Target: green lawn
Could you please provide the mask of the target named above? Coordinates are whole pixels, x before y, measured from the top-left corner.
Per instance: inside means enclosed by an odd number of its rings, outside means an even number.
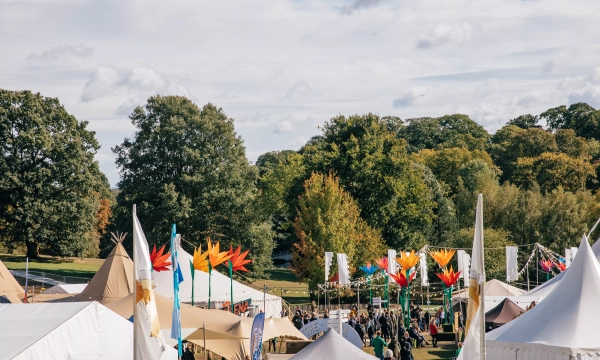
[[[38,260],[29,260],[29,270],[36,274],[42,272],[46,272],[53,275],[69,277],[76,277],[84,279],[91,279],[103,263],[104,259],[91,259],[69,258],[57,258],[46,256],[41,256]],[[25,256],[0,254],[0,259],[9,270],[25,270],[26,266],[26,260]]]
[[[264,271],[269,277],[270,279],[258,280],[250,284],[251,287],[262,290],[263,286],[267,285],[269,292],[274,295],[281,296],[286,301],[292,304],[296,304],[309,303],[309,293],[307,284],[298,282],[294,274],[288,269],[273,269]]]

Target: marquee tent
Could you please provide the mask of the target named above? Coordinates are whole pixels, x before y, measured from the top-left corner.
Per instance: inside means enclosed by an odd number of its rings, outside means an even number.
[[[523,295],[526,296],[536,296],[540,298],[540,302],[542,300],[552,292],[559,282],[560,283],[563,277],[568,272],[569,268],[554,277],[548,281],[540,285],[528,292]],[[600,241],[596,241],[591,248],[596,258],[600,261]]]
[[[492,309],[485,314],[486,331],[499,327],[511,321],[516,317],[520,316],[525,311],[515,303],[508,298],[505,298],[502,302]]]
[[[59,284],[54,286],[53,286],[41,292],[41,294],[80,294],[86,288],[87,284]]]
[[[0,260],[0,303],[12,303],[17,304],[23,302],[25,291],[2,262]]]
[[[556,287],[542,302],[516,319],[486,335],[487,359],[492,360],[525,360],[542,359],[559,360],[582,359],[600,359],[600,343],[596,332],[600,309],[597,302],[600,297],[600,265],[584,235],[575,260]]]
[[[132,324],[97,302],[80,302],[76,303],[7,304],[0,304],[0,360],[8,359],[27,360],[48,359],[71,359],[128,360],[133,358],[133,331]]]
[[[66,298],[75,301],[98,301],[103,304],[107,304],[133,293],[134,289],[134,269],[133,262],[119,240],[100,268],[82,292],[73,298]]]
[[[504,297],[519,296],[525,293],[524,291],[518,288],[498,280],[494,279],[485,282],[484,289],[485,297],[492,296],[500,296]],[[453,301],[458,301],[458,298],[465,300],[469,298],[468,293],[468,287],[460,291],[453,294]]]
[[[349,360],[357,360],[361,359],[368,360],[376,360],[377,358],[366,353],[345,339],[333,329],[329,329],[325,334],[303,349],[295,355],[290,358],[290,360],[302,360],[325,359],[332,359],[330,358]]]
[[[233,285],[234,303],[251,299],[251,305],[258,305],[259,310],[263,309],[263,299],[266,299],[266,309],[265,313],[267,318],[272,317],[281,318],[282,302],[281,298],[267,293],[266,295],[260,290],[255,289],[234,280]],[[230,301],[230,278],[213,269],[212,274],[212,287],[211,308],[221,308],[223,304]],[[179,285],[180,290],[179,295],[182,302],[191,302],[192,282],[190,266],[190,261],[194,258],[182,249],[178,249],[178,256],[179,262],[182,271],[184,280]],[[173,296],[173,275],[170,269],[168,271],[154,272],[153,279],[156,286],[155,293],[169,298]],[[194,281],[194,301],[197,303],[208,303],[208,273],[196,271]]]

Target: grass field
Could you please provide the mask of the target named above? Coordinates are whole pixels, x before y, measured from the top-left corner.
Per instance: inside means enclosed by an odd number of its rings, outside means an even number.
[[[61,258],[57,258],[45,256],[41,256],[38,260],[29,260],[29,270],[33,273],[47,272],[50,274],[65,277],[75,277],[85,279],[91,279],[102,264],[104,260],[100,259]],[[26,266],[26,260],[25,256],[0,254],[0,259],[9,270],[25,270]]]
[[[263,286],[266,284],[270,294],[280,296],[286,301],[292,304],[296,304],[309,303],[309,292],[307,284],[298,282],[292,272],[288,269],[272,269],[264,271],[270,279],[262,280],[258,280],[250,284],[251,287],[262,290]]]

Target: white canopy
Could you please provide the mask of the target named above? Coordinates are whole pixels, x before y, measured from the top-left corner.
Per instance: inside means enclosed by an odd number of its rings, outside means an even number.
[[[78,294],[84,291],[85,287],[86,289],[87,284],[59,284],[54,286],[53,286],[41,292],[43,294]]]
[[[524,291],[518,288],[503,282],[495,279],[491,279],[484,284],[484,292],[486,298],[491,296],[502,297],[502,299],[509,297],[518,296],[522,295]],[[468,292],[468,287],[460,291],[453,294],[453,301],[458,301],[458,298],[465,299],[469,299]]]
[[[67,303],[13,304],[0,305],[0,359],[36,360],[41,359],[69,359],[128,360],[133,358],[133,331],[132,324],[97,302],[75,302]]]
[[[272,317],[281,318],[282,303],[281,298],[267,293],[266,295],[260,290],[255,289],[234,280],[233,285],[234,303],[250,299],[252,305],[256,304],[259,306],[259,310],[263,310],[263,299],[266,298],[266,309],[265,313],[267,318]],[[230,302],[230,278],[213,269],[212,274],[212,287],[211,308],[220,307],[226,302]],[[179,262],[184,280],[179,286],[180,290],[180,301],[191,303],[192,285],[190,263],[193,257],[182,249],[178,249],[178,254]],[[170,269],[167,271],[153,272],[153,279],[156,286],[155,291],[156,293],[168,298],[173,298],[173,274]],[[196,271],[194,281],[194,299],[195,303],[208,303],[208,291],[209,277],[207,272]]]
[[[548,281],[540,285],[528,292],[523,295],[526,296],[536,296],[540,298],[540,301],[550,294],[551,291],[556,287],[558,283],[560,283],[563,277],[569,268],[568,267],[565,271],[557,275]],[[600,261],[600,241],[596,241],[591,248],[596,258]]]
[[[500,359],[505,360],[517,359],[522,360],[547,359],[555,360],[586,359],[600,359],[600,344],[597,333],[597,320],[600,316],[600,308],[597,303],[600,298],[600,265],[584,235],[576,257],[571,266],[557,285],[555,290],[548,295],[545,300],[523,315],[503,326],[487,334],[487,359],[492,360]]]
[[[329,329],[325,334],[315,341],[290,358],[290,360],[302,360],[325,359],[332,359],[357,360],[361,359],[370,360],[376,360],[377,358],[366,353],[345,339],[333,329]]]

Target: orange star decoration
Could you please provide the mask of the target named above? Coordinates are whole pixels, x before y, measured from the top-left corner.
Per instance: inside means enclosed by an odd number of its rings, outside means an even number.
[[[167,266],[171,265],[171,262],[167,262],[171,255],[169,251],[163,255],[164,250],[166,245],[163,245],[157,253],[156,246],[155,244],[150,254],[150,259],[153,266],[153,270],[159,272],[168,270]]]
[[[449,288],[455,284],[458,281],[461,271],[455,273],[451,265],[449,272],[447,269],[444,269],[443,273],[436,273],[439,279],[440,278],[447,288]]]
[[[208,250],[208,259],[210,264],[213,269],[218,265],[221,264],[230,259],[231,256],[226,252],[219,252],[219,241],[214,245],[211,243],[210,238],[207,238]]]
[[[408,254],[405,252],[401,252],[399,258],[396,258],[396,260],[400,265],[403,271],[406,271],[412,268],[420,261],[420,257],[416,254],[414,250],[413,250]]]
[[[246,252],[241,253],[241,246],[239,246],[234,252],[232,247],[230,245],[229,256],[229,260],[231,263],[232,271],[236,272],[239,271],[249,272],[245,265],[251,263],[253,260],[246,260],[245,257],[249,254],[249,250],[244,251]]]
[[[455,253],[455,250],[452,250],[443,249],[436,251],[432,251],[429,253],[432,257],[438,264],[441,268],[445,268],[447,264],[448,264]]]
[[[387,256],[382,258],[375,261],[378,267],[382,269],[385,272],[389,271],[388,270],[388,260]]]
[[[197,249],[194,249],[193,264],[195,270],[206,272],[209,272],[208,265],[209,265],[208,256],[209,255],[208,251],[207,251],[203,253]]]
[[[406,288],[414,278],[417,272],[413,272],[409,277],[408,282],[406,276],[405,271],[402,271],[395,274],[389,274],[401,287]]]

